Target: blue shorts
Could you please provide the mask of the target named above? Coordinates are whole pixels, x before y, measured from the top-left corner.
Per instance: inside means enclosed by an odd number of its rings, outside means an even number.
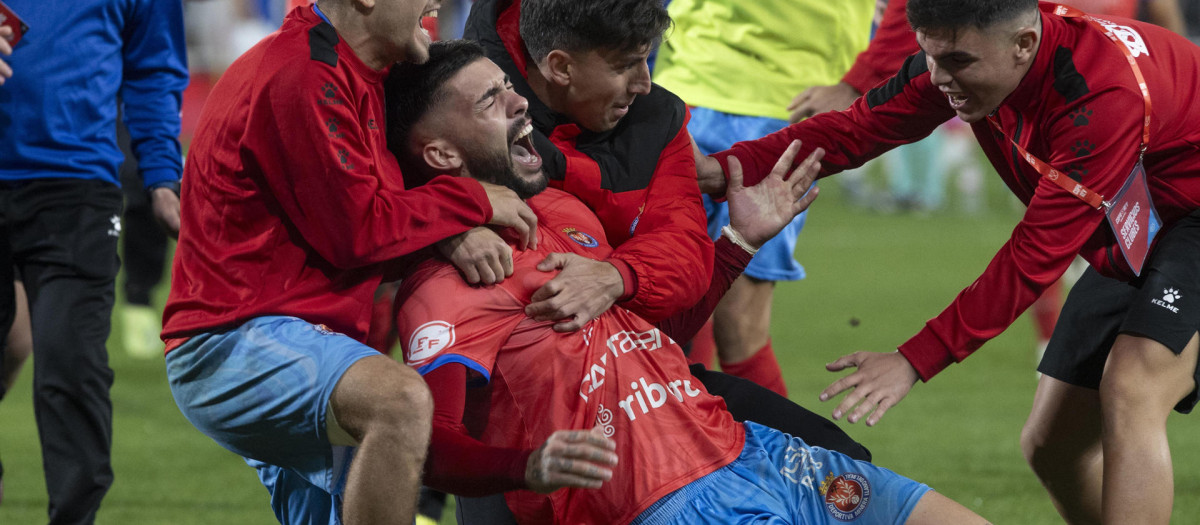
[[[742,453],[735,461],[663,497],[632,521],[634,525],[767,523],[839,524],[845,522],[868,524],[904,524],[929,487],[867,462],[857,461],[836,452],[806,445],[802,440],[752,422],[746,422],[746,443]]]
[[[272,504],[281,523],[338,523],[337,514],[354,448],[332,445],[327,437],[326,416],[330,397],[338,381],[354,362],[379,353],[346,336],[293,317],[255,317],[232,331],[196,335],[166,355],[167,375],[173,396],[182,413],[195,427],[227,449],[246,458],[246,462],[257,469],[261,480],[271,493]],[[316,516],[330,516],[327,521]]]
[[[736,142],[757,139],[786,127],[788,122],[772,118],[735,115],[695,106],[691,111],[691,118],[688,129],[700,150],[705,154],[726,150]],[[805,276],[804,268],[794,258],[797,238],[803,227],[808,212],[804,212],[791,221],[780,233],[763,245],[744,271],[746,275],[760,280],[775,281],[802,280]],[[705,194],[703,202],[708,218],[708,233],[714,241],[719,237],[721,228],[729,224],[728,205],[724,202],[714,202]]]

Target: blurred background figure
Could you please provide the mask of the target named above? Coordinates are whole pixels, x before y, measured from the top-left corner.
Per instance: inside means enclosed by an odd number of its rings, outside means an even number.
[[[125,206],[120,255],[124,272],[123,288],[125,302],[117,308],[118,321],[121,327],[121,342],[127,354],[139,358],[162,358],[164,347],[159,335],[161,331],[161,307],[152,304],[152,292],[162,280],[169,239],[156,222],[149,199],[142,189],[136,156],[132,152],[129,133],[124,124],[118,120],[117,133],[118,143],[125,157],[119,173],[125,201]]]
[[[667,7],[675,26],[658,50],[653,79],[694,107],[688,129],[703,154],[720,151],[741,140],[755,139],[787,126],[790,100],[808,87],[833,83],[849,69],[856,55],[867,47],[876,10],[876,0],[847,0],[836,2],[809,0],[767,0],[749,3],[730,0],[675,0]],[[775,238],[765,244],[719,304],[713,315],[713,338],[722,371],[751,380],[786,396],[787,390],[772,348],[769,330],[775,282],[804,279],[804,269],[794,257],[797,238],[806,220],[804,213]],[[727,204],[705,198],[710,237],[716,239],[729,221]],[[711,366],[710,345],[698,337],[693,346],[692,360]]]

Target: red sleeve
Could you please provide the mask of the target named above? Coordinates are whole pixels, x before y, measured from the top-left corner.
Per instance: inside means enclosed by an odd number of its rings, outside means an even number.
[[[396,258],[449,236],[487,222],[493,214],[485,192],[478,182],[465,178],[441,177],[421,187],[405,190],[397,162],[383,146],[382,130],[371,131],[376,124],[361,121],[375,114],[374,122],[383,123],[381,87],[370,93],[354,93],[354,86],[336,70],[320,64],[284,73],[273,88],[262,93],[261,107],[250,118],[270,121],[270,133],[257,133],[249,144],[250,153],[243,155],[244,162],[258,162],[272,193],[299,234],[322,257],[337,268],[354,268]],[[310,93],[322,93],[331,87],[341,94],[333,103],[319,103]]]
[[[489,446],[469,436],[462,420],[465,409],[467,368],[456,362],[434,369],[423,376],[431,391],[434,403],[433,430],[425,466],[424,483],[433,488],[461,496],[478,496],[525,488],[525,471],[527,460],[533,451]]]
[[[927,136],[942,123],[955,116],[945,97],[930,81],[923,52],[908,58],[895,76],[856,101],[847,110],[822,113],[759,139],[736,143],[730,149],[710,155],[718,160],[728,174],[728,157],[736,156],[743,167],[744,185],[749,186],[762,181],[793,140],[802,140],[802,149],[795,162],[801,162],[818,146],[826,151],[822,162],[821,177],[856,167],[899,145],[917,141]]]
[[[402,346],[404,362],[422,374],[449,363],[462,364],[489,380],[497,355],[505,341],[525,316],[522,303],[505,286],[521,286],[513,280],[494,286],[471,286],[464,281],[455,269],[446,262],[429,261],[403,280],[396,297],[396,326]],[[535,252],[522,252],[517,255],[519,261],[524,257],[539,257]]]
[[[722,235],[714,244],[714,269],[708,290],[698,303],[692,307],[658,323],[657,327],[674,340],[682,342],[691,340],[711,315],[717,304],[728,290],[734,280],[741,275],[753,256]]]
[[[864,94],[896,72],[907,57],[918,52],[919,48],[905,14],[906,0],[890,0],[877,30],[867,49],[858,55],[852,67],[841,80]]]
[[[924,381],[954,362],[960,362],[988,340],[1002,332],[1051,284],[1063,274],[1077,253],[1098,227],[1104,227],[1105,215],[1044,177],[1040,180],[1026,213],[1007,241],[977,280],[961,292],[949,306],[899,349],[914,366]],[[1136,163],[1142,129],[1141,96],[1133,89],[1094,92],[1059,110],[1052,120],[1034,132],[1034,140],[1044,137],[1049,140],[1051,154],[1043,160],[1063,171],[1082,173],[1083,185],[1107,197],[1115,195]],[[1067,115],[1068,111],[1081,106],[1113,109],[1094,112],[1088,125],[1078,126]]]
[[[645,208],[641,215],[635,235],[615,249],[609,258],[624,262],[636,277],[636,290],[631,298],[621,303],[623,307],[653,323],[696,303],[707,288],[712,273],[713,245],[707,234],[706,216],[701,201],[690,137],[686,131],[686,118],[677,134],[662,152],[647,191]]]

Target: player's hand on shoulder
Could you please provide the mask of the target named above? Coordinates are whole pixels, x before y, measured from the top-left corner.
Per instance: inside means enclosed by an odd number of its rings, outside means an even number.
[[[553,433],[527,460],[525,478],[529,489],[539,493],[546,494],[562,488],[581,488],[596,489],[612,478],[614,468],[618,462],[615,441],[605,436],[600,426],[589,430],[560,430]]]
[[[484,182],[480,182],[486,192],[494,213],[489,224],[513,228],[519,235],[522,249],[537,249],[537,217],[524,201],[517,196],[511,189],[501,186]]]
[[[731,227],[747,242],[756,249],[779,233],[794,217],[808,208],[818,195],[818,190],[814,185],[820,170],[820,162],[825,150],[818,148],[792,170],[793,163],[800,149],[800,141],[793,141],[777,162],[770,174],[758,184],[744,188],[740,162],[733,156],[729,157],[729,181],[727,195]]]
[[[496,232],[486,227],[475,227],[465,232],[450,237],[438,242],[436,246],[439,252],[461,271],[465,279],[471,284],[497,284],[513,274],[513,260],[512,249]]]
[[[528,316],[539,321],[560,321],[552,328],[560,333],[578,330],[611,307],[624,292],[624,281],[620,273],[613,264],[567,253],[552,253],[537,265],[538,270],[545,271],[561,270],[559,274],[545,284],[534,293],[525,311]]]
[[[786,109],[790,112],[789,123],[795,123],[818,114],[830,111],[839,111],[847,109],[862,94],[856,89],[843,81],[833,85],[810,87],[796,96]]]
[[[856,367],[856,371],[835,381],[820,394],[820,401],[826,401],[847,390],[851,390],[833,412],[832,416],[835,421],[848,413],[847,422],[854,423],[865,417],[867,426],[874,426],[889,409],[901,401],[920,377],[903,354],[895,351],[886,353],[872,352],[858,352],[841,357],[826,366],[827,370],[834,372]]]

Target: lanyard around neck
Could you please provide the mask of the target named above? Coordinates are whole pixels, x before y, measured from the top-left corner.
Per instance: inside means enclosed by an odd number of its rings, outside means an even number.
[[[1073,7],[1059,5],[1054,8],[1054,15],[1066,17],[1079,17],[1104,34],[1124,53],[1138,83],[1144,100],[1144,115],[1142,140],[1139,156],[1147,150],[1150,136],[1151,100],[1145,79],[1130,50],[1111,30],[1103,26],[1093,17]],[[1043,176],[1097,209],[1110,207],[1110,203],[1104,200],[1103,196],[1072,180],[1048,164],[1029,153],[1013,139],[1009,137],[1010,141],[1026,161]],[[992,114],[986,118],[1003,136],[1004,132]]]

